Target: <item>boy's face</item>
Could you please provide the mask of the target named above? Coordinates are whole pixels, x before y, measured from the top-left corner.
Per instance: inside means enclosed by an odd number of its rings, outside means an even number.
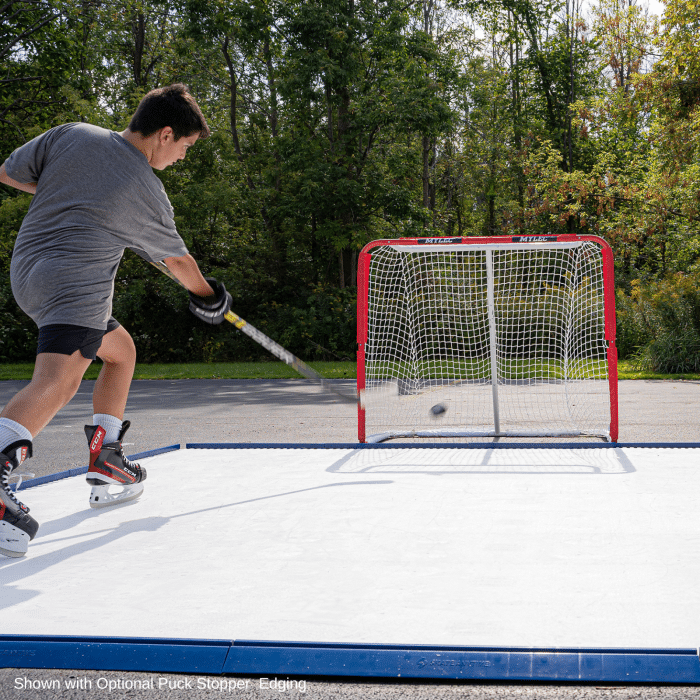
[[[185,158],[187,150],[196,142],[199,137],[199,132],[176,140],[171,127],[165,127],[154,134],[156,137],[149,162],[153,169],[162,170],[180,160]]]

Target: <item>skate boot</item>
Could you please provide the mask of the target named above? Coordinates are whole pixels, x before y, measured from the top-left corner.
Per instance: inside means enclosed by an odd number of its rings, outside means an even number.
[[[0,553],[10,557],[20,557],[26,554],[29,543],[37,533],[39,525],[36,520],[29,515],[29,509],[17,499],[10,489],[9,480],[10,473],[21,464],[24,460],[32,455],[32,442],[25,440],[21,440],[11,444],[0,453]]]
[[[106,430],[100,426],[85,426],[85,432],[88,440],[90,453],[90,464],[86,479],[88,484],[92,485],[89,502],[91,507],[100,508],[128,502],[138,498],[143,490],[143,482],[146,478],[146,470],[136,463],[126,458],[122,450],[122,439],[130,425],[130,421],[124,421],[117,441],[103,445]],[[121,486],[123,490],[113,493],[109,492],[109,485]]]

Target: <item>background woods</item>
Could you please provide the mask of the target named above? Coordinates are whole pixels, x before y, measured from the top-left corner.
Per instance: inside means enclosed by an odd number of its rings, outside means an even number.
[[[206,271],[223,278],[233,295],[235,310],[304,359],[354,358],[355,277],[358,252],[366,242],[381,237],[561,232],[603,235],[614,247],[617,265],[619,350],[651,368],[679,371],[700,367],[700,48],[700,7],[695,2],[668,0],[661,19],[640,0],[173,0],[0,0],[0,158],[54,124],[82,120],[121,131],[141,96],[150,88],[176,81],[187,82],[208,116],[214,135],[191,150],[187,160],[160,174],[175,208],[179,230]],[[114,313],[135,336],[141,361],[236,360],[265,356],[251,341],[229,329],[206,329],[190,321],[182,290],[128,253],[118,276]],[[0,204],[0,361],[32,360],[36,331],[13,303],[7,273],[13,241],[31,197],[2,188]]]

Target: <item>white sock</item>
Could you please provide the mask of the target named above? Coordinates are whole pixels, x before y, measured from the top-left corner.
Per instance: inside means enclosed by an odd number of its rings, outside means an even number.
[[[19,440],[32,440],[32,436],[28,429],[19,423],[7,418],[0,418],[0,452],[9,445]]]
[[[100,426],[107,432],[103,441],[104,444],[112,443],[117,441],[122,427],[122,420],[114,416],[107,414],[93,414],[93,426]]]

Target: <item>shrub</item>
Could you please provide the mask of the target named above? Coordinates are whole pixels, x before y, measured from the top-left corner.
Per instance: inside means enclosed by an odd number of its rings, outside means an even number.
[[[356,342],[356,288],[348,288],[342,289],[325,284],[311,285],[298,299],[284,303],[276,301],[269,302],[258,307],[256,315],[260,329],[290,351],[303,359],[315,360],[353,360],[355,356]]]
[[[618,291],[618,327],[622,358],[628,352],[639,368],[662,373],[679,373],[700,371],[700,273],[676,273],[661,281],[648,283],[634,282],[629,297]]]
[[[118,283],[114,302],[114,315],[133,336],[139,362],[210,362],[275,360],[269,352],[226,322],[218,326],[208,326],[196,320],[187,309],[187,293],[161,274],[145,279],[134,279]],[[298,290],[296,295],[283,301],[279,299],[256,303],[256,299],[248,298],[246,308],[239,308],[240,297],[235,293],[235,285],[218,271],[213,275],[223,280],[229,290],[234,292],[234,312],[239,313],[251,324],[294,354],[305,360],[353,359],[355,347],[355,289],[339,289],[326,285],[314,285]]]
[[[8,277],[4,277],[0,283],[0,362],[5,363],[33,362],[36,355],[36,346],[38,334],[38,329],[34,323],[17,305],[12,294]]]
[[[635,280],[632,284],[632,291],[630,295],[626,294],[621,288],[616,291],[616,343],[619,359],[626,359],[633,358],[653,337],[642,316],[638,299],[640,291],[639,280]]]

